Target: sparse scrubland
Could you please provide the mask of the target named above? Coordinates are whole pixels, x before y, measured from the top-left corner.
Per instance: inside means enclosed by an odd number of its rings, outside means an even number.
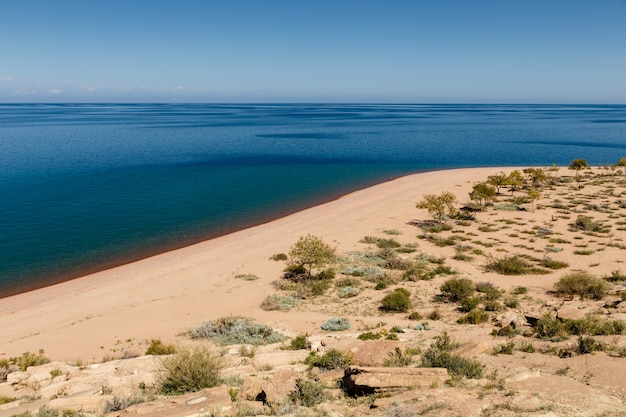
[[[307,312],[325,315],[314,334],[286,335],[250,318],[230,316],[215,318],[183,333],[181,345],[166,344],[157,339],[146,341],[148,354],[155,358],[154,375],[135,387],[136,392],[109,404],[110,416],[139,414],[138,397],[147,404],[172,395],[181,395],[208,389],[228,392],[230,404],[205,408],[201,415],[216,415],[483,416],[614,416],[626,414],[626,273],[622,273],[626,250],[626,176],[613,166],[590,168],[584,160],[574,160],[569,168],[531,168],[496,173],[473,185],[468,195],[458,196],[451,190],[425,196],[416,204],[415,218],[397,219],[362,237],[356,247],[344,252],[312,233],[294,240],[293,246],[267,258],[284,266],[283,275],[272,277],[272,291],[258,309],[279,316]],[[14,373],[49,361],[42,353],[0,360],[0,379],[27,385]],[[14,416],[99,415],[81,410],[53,410],[44,405],[36,411],[17,411]],[[0,392],[0,411],[9,404],[26,401],[17,388],[11,397]],[[252,289],[258,278],[254,271],[234,276]]]

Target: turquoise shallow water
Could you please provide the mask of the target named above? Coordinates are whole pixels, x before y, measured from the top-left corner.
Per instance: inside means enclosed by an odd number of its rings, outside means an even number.
[[[592,164],[614,162],[626,153],[626,106],[488,105],[188,105],[0,105],[0,296],[56,282],[249,226],[325,201],[361,187],[412,172],[462,166],[536,165],[567,164],[571,159],[584,157]]]

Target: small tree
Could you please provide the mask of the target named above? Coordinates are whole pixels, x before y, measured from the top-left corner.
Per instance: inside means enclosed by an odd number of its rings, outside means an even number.
[[[578,188],[580,188],[580,179],[579,172],[580,170],[589,168],[589,166],[586,160],[584,159],[575,159],[570,162],[570,164],[567,169],[573,170],[576,172],[575,177],[575,179],[578,185]]]
[[[523,170],[524,174],[527,176],[531,186],[535,187],[539,186],[548,180],[548,178],[544,170],[540,168],[528,168]]]
[[[500,173],[493,175],[488,176],[487,183],[491,185],[496,188],[496,192],[499,196],[500,192],[500,188],[503,186],[507,185],[507,180],[508,176],[503,172],[500,172]]]
[[[624,171],[624,175],[626,175],[626,157],[623,157],[613,166],[618,167],[623,167]]]
[[[451,192],[442,192],[440,195],[428,194],[424,196],[423,200],[416,205],[417,208],[425,209],[438,221],[440,225],[444,224],[446,219],[453,215],[457,212],[455,205],[457,201],[456,197]]]
[[[495,200],[496,194],[496,188],[484,182],[479,182],[473,186],[473,188],[469,195],[471,200],[479,201],[479,204],[483,206],[489,201]]]
[[[532,212],[536,211],[534,210],[535,206],[534,205],[536,200],[539,199],[540,195],[540,193],[536,188],[532,187],[530,187],[530,189],[528,191],[528,197],[530,198],[531,202],[531,208]]]
[[[310,234],[305,235],[307,236],[300,237],[298,241],[291,247],[289,252],[290,262],[292,266],[305,268],[307,272],[307,277],[311,277],[312,268],[320,268],[332,262],[335,258],[335,249],[326,243],[320,238]]]
[[[524,183],[524,179],[522,173],[518,170],[513,170],[508,176],[506,180],[506,184],[510,187],[511,194],[522,187]]]

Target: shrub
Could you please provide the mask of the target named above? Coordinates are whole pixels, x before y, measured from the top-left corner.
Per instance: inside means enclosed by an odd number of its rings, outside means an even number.
[[[358,288],[351,286],[347,286],[340,289],[338,294],[340,298],[348,298],[352,297],[357,296],[360,292]]]
[[[439,367],[446,368],[451,376],[463,376],[469,378],[481,378],[483,374],[483,370],[484,366],[478,361],[464,358],[460,356],[451,354],[452,350],[459,346],[452,342],[446,332],[435,339],[435,343],[433,343],[421,357],[421,367]]]
[[[422,314],[417,311],[412,311],[408,316],[407,318],[410,320],[420,320],[423,318]]]
[[[330,400],[331,398],[330,394],[325,389],[322,383],[315,381],[298,378],[296,381],[296,388],[288,395],[288,400],[292,403],[306,407],[312,407],[316,405]]]
[[[360,340],[377,340],[381,338],[383,334],[379,333],[366,332],[361,334],[357,337]]]
[[[512,256],[506,256],[503,258],[499,259],[491,257],[485,268],[488,271],[494,272],[505,275],[521,275],[536,272],[532,270],[532,265],[519,256],[516,255]]]
[[[494,355],[503,354],[512,355],[514,350],[515,344],[514,342],[507,342],[509,343],[502,344],[495,347],[493,351]]]
[[[516,295],[522,295],[527,294],[528,290],[527,287],[519,286],[518,286],[514,288],[512,292]]]
[[[384,361],[383,366],[386,367],[404,367],[409,366],[412,362],[412,355],[402,351],[400,348],[395,348],[394,352],[390,354],[388,358]]]
[[[206,338],[222,345],[241,344],[260,345],[276,343],[286,339],[284,335],[274,332],[269,326],[256,323],[252,320],[242,317],[233,316],[222,318],[204,323],[189,332],[192,338]]]
[[[346,353],[340,351],[336,349],[330,349],[320,357],[316,352],[311,352],[304,362],[311,367],[317,367],[323,370],[344,369],[353,364],[354,362],[354,358],[352,354],[348,352]]]
[[[145,355],[167,355],[172,354],[176,352],[176,347],[172,344],[165,344],[159,339],[152,339],[146,351]]]
[[[11,362],[15,364],[22,371],[26,371],[28,367],[33,366],[37,366],[49,363],[50,359],[44,355],[44,350],[40,349],[38,353],[25,352],[19,357],[15,358],[11,358]]]
[[[569,264],[565,262],[555,260],[549,257],[544,257],[542,261],[539,264],[544,267],[547,268],[555,270],[557,269],[561,269],[565,268],[569,266]]]
[[[482,323],[487,322],[489,318],[489,314],[485,310],[479,309],[473,309],[464,316],[458,319],[457,322],[460,324],[478,324]]]
[[[495,300],[501,297],[502,293],[493,283],[489,282],[481,282],[476,284],[476,291],[482,293],[484,299],[489,300]]]
[[[381,309],[388,311],[392,311],[405,312],[409,310],[411,306],[411,302],[409,297],[407,294],[408,291],[402,288],[398,288],[393,292],[384,297],[381,302],[382,304]]]
[[[469,279],[465,278],[450,278],[441,285],[440,289],[444,297],[451,302],[459,302],[469,297],[473,294],[475,290],[475,286],[473,282]]]
[[[619,269],[617,270],[612,271],[610,275],[603,277],[606,281],[613,282],[615,282],[626,281],[626,275],[623,275]]]
[[[579,230],[582,231],[603,233],[608,230],[600,223],[594,222],[592,218],[584,215],[579,215],[575,221],[570,224],[573,231]]]
[[[253,281],[258,279],[258,277],[256,275],[252,274],[238,274],[234,276],[237,279],[241,279],[247,281]]]
[[[342,331],[347,330],[351,328],[351,324],[349,320],[344,318],[331,318],[321,325],[321,328],[326,331]]]
[[[547,313],[538,320],[536,324],[535,331],[538,338],[551,340],[552,341],[558,341],[567,339],[570,336],[563,322]]]
[[[278,254],[273,255],[269,258],[272,260],[277,261],[284,261],[288,259],[288,257],[286,254],[282,253],[278,253]]]
[[[592,353],[596,351],[600,351],[604,350],[603,344],[597,341],[591,337],[579,337],[577,350],[579,354],[588,354]]]
[[[478,297],[469,297],[462,300],[461,299],[459,310],[463,312],[469,312],[476,308],[481,303],[481,299]]]
[[[286,350],[301,350],[308,349],[309,344],[307,339],[308,335],[299,335],[301,336],[297,336],[290,341],[289,345],[285,346],[286,347],[281,347],[281,349]]]
[[[564,296],[571,296],[578,295],[582,299],[589,298],[595,300],[599,300],[603,298],[609,286],[605,281],[594,277],[589,273],[582,271],[576,271],[565,275],[557,282],[556,282],[554,287],[556,292]]]
[[[164,359],[161,364],[161,368],[158,377],[159,390],[162,394],[169,395],[180,395],[186,393],[198,391],[205,388],[210,388],[220,384],[220,374],[223,367],[223,359],[220,354],[204,346],[195,346],[195,347],[183,349],[178,349],[177,353]]]
[[[292,296],[272,294],[273,295],[268,295],[261,305],[261,309],[268,311],[273,311],[277,310],[284,311],[288,311],[294,307],[298,304],[298,299]]]

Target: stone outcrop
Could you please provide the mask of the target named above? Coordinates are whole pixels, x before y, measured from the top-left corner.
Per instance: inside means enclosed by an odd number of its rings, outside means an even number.
[[[345,370],[343,381],[344,388],[349,394],[360,395],[391,392],[412,389],[443,385],[449,377],[446,369],[440,368],[401,368],[379,367],[365,367],[351,366]]]

